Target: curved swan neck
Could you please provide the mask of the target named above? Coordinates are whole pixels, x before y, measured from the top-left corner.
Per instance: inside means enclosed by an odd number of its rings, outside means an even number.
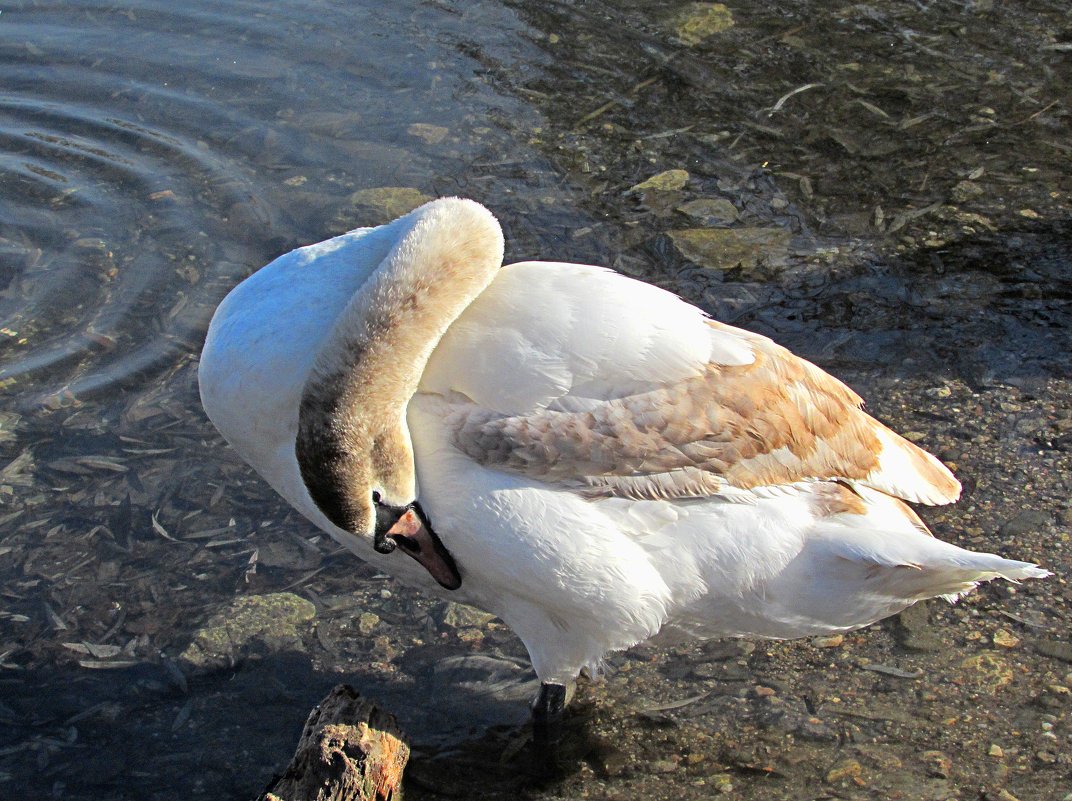
[[[432,352],[450,325],[490,283],[503,260],[502,231],[492,214],[475,202],[452,198],[431,202],[389,225],[398,229],[397,242],[373,274],[346,306],[317,356],[304,389],[300,409],[296,452],[304,481],[315,502],[333,523],[356,534],[370,534],[375,518],[369,519],[371,490],[379,492],[387,503],[399,505],[415,500],[415,479],[405,413]]]

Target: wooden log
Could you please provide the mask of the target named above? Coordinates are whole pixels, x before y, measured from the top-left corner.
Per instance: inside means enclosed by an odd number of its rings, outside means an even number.
[[[349,685],[338,685],[310,712],[293,759],[283,774],[274,778],[257,801],[400,801],[402,777],[410,752],[393,716],[381,710],[372,702],[363,698]]]

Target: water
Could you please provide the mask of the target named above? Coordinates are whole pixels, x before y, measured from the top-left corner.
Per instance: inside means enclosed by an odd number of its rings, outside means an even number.
[[[971,491],[959,511],[931,514],[944,537],[1068,566],[1066,539],[1070,303],[1068,44],[1072,35],[1058,3],[1010,9],[987,5],[752,3],[731,8],[735,27],[693,46],[673,34],[683,3],[310,2],[285,3],[16,3],[0,12],[0,663],[0,795],[77,798],[249,797],[285,762],[307,710],[335,681],[350,680],[398,713],[418,750],[413,793],[472,792],[473,763],[489,775],[481,793],[513,792],[516,770],[487,768],[518,734],[531,681],[520,645],[497,623],[444,621],[449,609],[420,598],[342,553],[289,510],[227,449],[199,410],[195,360],[213,308],[234,284],[281,252],[378,219],[354,194],[384,186],[475,197],[503,220],[510,260],[538,257],[603,263],[675,290],[723,319],[768,333],[853,382],[876,411],[959,467]],[[577,707],[596,745],[560,792],[651,794],[643,772],[614,773],[606,752],[649,761],[675,752],[686,764],[688,726],[655,737],[633,711],[723,684],[781,676],[786,698],[809,698],[826,654],[772,645],[704,674],[712,653],[697,648],[614,657],[619,672]],[[174,665],[196,628],[233,597],[290,591],[314,603],[319,616],[301,646],[221,672],[182,676]],[[675,231],[702,226],[759,232],[760,242],[727,269],[704,267],[675,245]],[[726,735],[708,756],[750,786],[724,742],[753,739],[751,717],[737,707],[703,726]],[[1016,610],[1067,623],[1067,600],[1051,588],[1025,588]],[[1026,534],[996,534],[1024,505],[1025,484],[1043,522]],[[668,191],[631,191],[636,183],[669,168],[689,170],[688,185]],[[876,631],[838,654],[899,655],[888,634]],[[683,766],[681,775],[650,774],[678,797],[708,793]],[[723,200],[733,218],[700,220],[679,210],[695,199]],[[811,700],[772,727],[780,738],[813,710]],[[1047,666],[1025,652],[1017,666],[1040,682]]]

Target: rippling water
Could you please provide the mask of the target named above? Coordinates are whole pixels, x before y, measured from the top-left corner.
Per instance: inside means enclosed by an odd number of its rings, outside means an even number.
[[[458,9],[421,3],[357,6],[346,3],[129,4],[108,8],[86,3],[29,3],[4,10],[0,24],[3,64],[0,114],[2,206],[0,212],[3,360],[0,385],[25,405],[67,406],[158,370],[196,349],[215,303],[246,273],[288,247],[325,237],[349,193],[364,186],[414,186],[431,193],[502,194],[506,186],[489,187],[467,168],[475,162],[496,160],[531,114],[498,95],[487,83],[484,51],[495,47],[497,63],[526,54],[520,25],[509,12],[487,4]],[[433,145],[408,132],[414,123],[432,126]]]
[[[351,609],[360,597],[403,632],[413,597],[391,618],[385,579],[337,558],[335,549],[290,517],[273,545],[248,539],[288,513],[269,492],[238,468],[232,488],[214,463],[228,458],[198,407],[193,362],[216,304],[241,278],[283,251],[364,224],[383,222],[350,201],[354,191],[403,186],[433,195],[465,193],[503,210],[523,191],[540,196],[552,183],[546,163],[525,142],[539,115],[495,89],[493,76],[519,62],[538,64],[543,58],[512,11],[491,3],[156,3],[30,3],[5,7],[0,15],[0,387],[6,412],[0,413],[0,443],[6,444],[3,574],[7,606],[1,661],[41,692],[36,718],[60,722],[102,703],[142,709],[131,729],[118,739],[94,728],[94,715],[80,725],[84,738],[110,750],[110,766],[82,778],[83,786],[104,786],[135,769],[123,740],[149,736],[157,725],[153,690],[167,675],[122,676],[122,663],[158,664],[161,653],[175,657],[195,625],[235,592],[234,567],[245,564],[240,592],[281,589],[330,564],[339,576],[331,605]],[[101,672],[65,677],[48,666],[71,660],[78,642],[97,642]],[[61,751],[50,761],[47,747],[36,759],[53,770],[52,790],[62,793],[80,761]],[[201,688],[191,728],[225,729],[211,689]],[[309,668],[282,663],[283,681],[315,694],[334,678],[309,679]],[[38,732],[22,708],[3,707],[18,749]],[[238,769],[237,794],[250,794],[277,756]],[[451,673],[449,658],[454,652],[437,653],[419,696]],[[449,702],[438,721],[410,717],[409,727],[431,734],[451,730]],[[164,773],[129,785],[133,797],[144,797],[172,781]],[[223,533],[195,540],[206,549],[158,550],[200,529]],[[280,727],[280,743],[291,742],[307,700],[303,697]],[[182,738],[189,760],[202,760],[212,738]],[[528,673],[507,660],[480,675],[520,672],[515,683],[527,683]],[[462,731],[479,731],[481,715],[463,716]],[[147,694],[122,700],[124,688],[148,687]],[[215,798],[219,781],[201,779],[203,791]],[[28,777],[7,773],[8,788]]]
[[[978,479],[1000,486],[1009,462],[1037,478],[1035,503],[1052,511],[1068,497],[1054,462],[1068,434],[1038,411],[1015,416],[1071,375],[1066,85],[1059,76],[1072,34],[1049,30],[1055,11],[1022,12],[979,2],[939,13],[916,2],[850,6],[808,0],[734,5],[735,28],[707,44],[684,44],[672,31],[685,2],[453,2],[449,0],[165,3],[149,0],[104,6],[91,2],[19,2],[0,9],[0,774],[0,795],[81,798],[248,797],[286,760],[306,711],[335,681],[350,679],[398,713],[420,753],[415,775],[426,792],[439,780],[431,758],[446,758],[462,791],[474,764],[470,746],[489,730],[509,743],[524,715],[532,678],[519,643],[503,627],[421,599],[346,555],[293,514],[224,445],[199,410],[195,359],[214,306],[239,280],[283,251],[386,218],[361,192],[389,187],[478,198],[503,219],[510,260],[538,257],[605,263],[669,287],[724,318],[771,334],[872,389],[878,409],[942,438],[944,459],[960,459],[977,433],[952,402],[1007,427],[988,440],[1001,461]],[[175,663],[196,628],[234,597],[284,591],[302,595],[318,612],[301,649],[219,671],[183,675]],[[727,266],[699,265],[674,248],[674,231],[699,225],[681,206],[717,198],[733,217],[713,226],[777,234],[777,246]],[[702,652],[681,652],[655,680],[611,683],[605,693],[625,706],[639,696],[693,693]],[[995,492],[977,494],[958,526],[994,531],[983,513],[1020,503]],[[646,194],[633,184],[669,167],[690,170],[687,188]],[[724,664],[739,682],[771,655]],[[665,779],[680,793],[701,793],[690,779]]]

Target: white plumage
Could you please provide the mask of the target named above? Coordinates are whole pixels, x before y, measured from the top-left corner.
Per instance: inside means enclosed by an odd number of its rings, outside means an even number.
[[[496,613],[522,638],[542,681],[570,684],[582,667],[596,667],[604,655],[670,630],[696,636],[794,637],[859,628],[931,595],[955,596],[997,576],[1015,580],[1049,575],[1034,565],[967,551],[934,538],[899,497],[928,504],[954,501],[960,488],[942,464],[859,411],[857,396],[825,373],[757,335],[717,323],[671,294],[598,267],[529,261],[500,268],[502,234],[490,213],[468,200],[435,201],[388,226],[360,230],[284,255],[233,289],[214,317],[200,365],[202,399],[209,416],[236,450],[292,505],[356,554],[411,584]],[[416,498],[394,497],[396,507],[417,500],[461,575],[461,588],[447,593],[417,561],[373,550],[371,530],[342,530],[311,497],[294,452],[303,397],[308,396],[314,362],[391,353],[392,327],[346,319],[373,273],[398,285],[388,296],[407,332],[429,320],[431,355],[402,353],[398,365],[381,364],[418,387],[400,411],[416,475]],[[460,245],[487,254],[487,267],[452,264],[450,270],[491,270],[453,319],[437,320],[437,298],[456,278],[436,261]],[[381,398],[355,388],[347,425],[363,432],[382,417]],[[380,485],[374,477],[347,490],[364,499]],[[349,350],[338,343],[356,336],[364,343]]]

